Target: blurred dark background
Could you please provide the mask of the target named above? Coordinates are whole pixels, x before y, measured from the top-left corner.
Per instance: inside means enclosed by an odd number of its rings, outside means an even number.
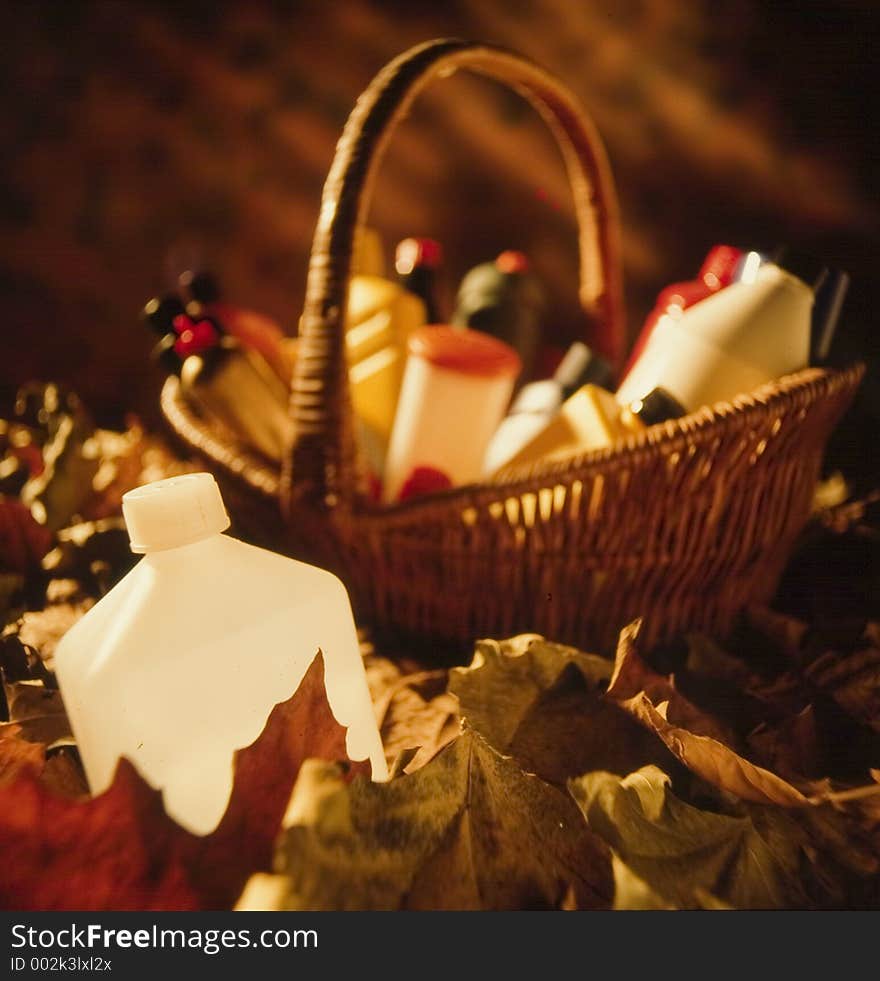
[[[860,485],[875,482],[877,403],[874,275],[880,234],[876,181],[878,7],[874,0],[674,2],[670,0],[450,0],[441,4],[343,0],[336,3],[197,0],[4,1],[1,6],[0,96],[5,124],[0,163],[0,288],[3,300],[0,415],[8,408],[18,384],[35,378],[70,383],[104,425],[121,425],[129,412],[158,427],[157,395],[162,379],[147,357],[153,339],[137,321],[140,306],[194,260],[217,271],[229,299],[271,314],[294,334],[302,300],[310,240],[336,139],[360,91],[388,60],[420,40],[452,35],[510,45],[562,77],[595,120],[607,146],[621,201],[629,330],[634,335],[663,285],[694,276],[707,249],[718,241],[761,249],[786,242],[814,252],[854,277],[835,349],[836,359],[867,358],[873,370],[856,406],[834,439],[829,457]],[[389,254],[404,235],[429,235],[441,241],[447,254],[440,287],[447,304],[465,270],[509,247],[527,251],[553,297],[548,336],[560,345],[584,332],[576,301],[575,233],[562,165],[540,123],[516,97],[485,81],[457,76],[430,90],[399,132],[384,165],[371,216]]]

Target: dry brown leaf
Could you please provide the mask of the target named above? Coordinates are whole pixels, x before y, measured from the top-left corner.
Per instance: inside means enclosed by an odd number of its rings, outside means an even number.
[[[748,621],[752,626],[774,642],[783,653],[794,663],[799,662],[805,639],[809,629],[807,624],[793,617],[762,606],[753,606],[746,611]]]
[[[814,686],[831,697],[853,718],[880,733],[880,648],[869,647],[847,654],[840,654],[830,651],[811,662],[804,672],[806,678]]]
[[[61,739],[73,738],[60,692],[56,689],[48,688],[40,681],[27,680],[16,682],[4,682],[3,687],[6,700],[9,722],[20,724],[23,737],[31,741],[49,745]]]
[[[514,761],[497,753],[473,731],[467,730],[418,771],[383,784],[357,780],[345,787],[335,768],[310,761],[302,769],[285,820],[286,830],[279,842],[275,880],[259,879],[238,903],[239,910],[270,901],[275,909],[505,909],[558,908],[572,888],[579,908],[608,908],[613,888],[610,857],[604,845],[587,828],[567,794],[520,769]]]
[[[146,433],[138,419],[131,417],[127,420],[128,429],[124,432],[102,429],[95,430],[89,441],[89,450],[101,462],[92,482],[93,494],[84,509],[84,517],[90,520],[112,517],[121,513],[121,497],[127,491],[149,482],[194,471],[196,467],[173,454],[166,442],[157,435]]]
[[[11,497],[0,496],[0,569],[26,575],[39,567],[40,561],[49,549],[54,536],[50,530],[36,521],[27,507],[19,501]]]
[[[261,735],[254,743],[236,754],[234,788],[223,819],[213,834],[200,838],[182,829],[164,813],[161,794],[147,785],[128,760],[121,760],[111,787],[95,799],[71,802],[47,790],[34,774],[43,748],[15,739],[16,748],[33,747],[30,766],[18,761],[18,777],[0,787],[0,851],[5,856],[4,873],[0,880],[0,907],[16,909],[174,909],[229,908],[252,871],[269,868],[273,844],[301,763],[307,757],[345,759],[345,730],[336,723],[325,699],[323,658],[318,655],[292,698],[274,708]]]
[[[819,776],[824,758],[818,734],[815,711],[810,704],[801,711],[772,724],[762,724],[747,736],[749,746],[761,763],[789,781],[801,781]]]
[[[736,738],[732,730],[685,698],[676,688],[673,678],[660,675],[651,669],[637,653],[636,643],[641,623],[638,619],[626,627],[621,632],[617,648],[613,672],[607,691],[608,697],[620,705],[642,692],[652,704],[666,703],[668,707],[666,714],[670,721],[699,735],[706,736],[726,744],[735,744]]]
[[[406,772],[411,772],[423,765],[458,735],[460,728],[457,701],[445,691],[447,672],[443,669],[403,673],[398,665],[388,659],[371,654],[365,658],[365,667],[370,691],[387,761],[391,766],[406,750],[417,749],[405,766]]]
[[[63,636],[94,604],[95,600],[91,598],[84,598],[75,601],[48,604],[43,610],[25,612],[15,628],[8,628],[10,633],[15,633],[23,644],[37,651],[48,670],[52,670],[55,649]]]
[[[808,800],[796,788],[775,774],[744,759],[714,734],[718,728],[707,724],[707,717],[688,703],[684,704],[670,682],[655,675],[642,664],[634,647],[639,625],[637,621],[621,632],[614,675],[607,694],[659,736],[677,759],[692,771],[711,784],[742,799],[762,803],[772,803],[787,807],[804,805]],[[634,690],[644,679],[649,690]],[[674,711],[676,722],[669,721]]]
[[[656,905],[663,902],[686,908],[704,907],[714,899],[743,909],[801,907],[808,903],[802,880],[804,835],[793,833],[785,812],[733,816],[697,809],[674,795],[668,776],[654,766],[646,766],[624,777],[601,772],[590,773],[569,782],[569,789],[593,831],[601,835],[626,866],[649,887],[648,902]],[[624,905],[642,902],[646,897],[622,894],[616,900]],[[788,833],[779,834],[780,821]]]
[[[609,660],[529,634],[502,640],[482,640],[477,643],[471,666],[451,670],[449,686],[460,702],[462,715],[497,751],[515,757],[523,767],[551,783],[563,785],[568,778],[597,768],[623,774],[649,761],[670,768],[676,764],[666,749],[614,702],[603,696],[613,668]]]

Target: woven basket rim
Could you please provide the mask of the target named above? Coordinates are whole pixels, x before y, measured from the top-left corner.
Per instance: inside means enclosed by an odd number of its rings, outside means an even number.
[[[380,520],[384,517],[416,513],[421,509],[432,510],[441,503],[465,508],[486,491],[513,496],[534,491],[537,484],[562,481],[575,470],[580,472],[626,462],[638,466],[648,457],[682,450],[706,442],[718,428],[734,417],[746,423],[755,416],[773,410],[781,402],[799,394],[808,397],[820,386],[828,391],[857,384],[866,369],[862,361],[842,368],[810,367],[764,384],[752,391],[698,410],[683,417],[657,424],[638,434],[632,434],[610,445],[559,461],[550,461],[502,470],[494,478],[426,494],[407,501],[381,505],[364,499],[356,500],[352,512],[359,519]],[[278,497],[281,485],[281,467],[274,467],[235,438],[227,428],[201,417],[186,401],[177,378],[169,375],[162,390],[161,401],[163,413],[173,429],[187,441],[234,477],[266,497]]]

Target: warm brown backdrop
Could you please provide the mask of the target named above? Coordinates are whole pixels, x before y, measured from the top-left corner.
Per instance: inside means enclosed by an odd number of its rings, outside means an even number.
[[[6,408],[17,384],[35,377],[71,382],[103,422],[118,423],[129,410],[157,423],[156,396],[161,379],[146,361],[151,339],[136,321],[140,305],[195,256],[218,270],[229,297],[269,312],[294,331],[302,296],[310,237],[335,140],[359,92],[384,63],[410,45],[432,37],[453,35],[508,44],[562,76],[594,117],[607,145],[621,198],[630,329],[634,332],[663,284],[693,275],[706,249],[717,240],[764,248],[785,240],[814,250],[855,275],[838,354],[865,349],[873,359],[874,268],[880,239],[875,182],[877,6],[872,0],[837,0],[803,5],[743,0],[724,2],[523,0],[443,2],[229,2],[121,0],[6,2],[1,5],[0,95],[5,130],[0,160],[0,281],[4,303],[0,406]],[[554,297],[550,335],[562,343],[582,330],[575,302],[574,233],[562,168],[542,128],[517,99],[484,82],[457,77],[430,92],[401,131],[385,166],[372,217],[389,250],[406,234],[430,234],[443,242],[448,258],[443,286],[447,301],[465,269],[509,246],[529,251]],[[863,469],[879,413],[869,386],[840,454]]]

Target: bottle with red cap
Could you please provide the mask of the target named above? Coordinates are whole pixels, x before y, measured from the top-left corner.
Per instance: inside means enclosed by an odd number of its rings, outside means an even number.
[[[291,437],[291,424],[288,412],[289,391],[261,353],[226,333],[221,322],[206,313],[203,307],[182,303],[180,297],[170,295],[149,300],[141,314],[142,322],[161,337],[151,357],[169,372],[179,375],[183,394],[196,409],[223,424],[245,442],[271,460],[280,462]]]
[[[661,317],[670,313],[678,313],[731,284],[735,278],[744,251],[729,245],[714,245],[706,256],[695,280],[674,283],[663,289],[658,296],[654,307],[646,319],[620,380],[621,384],[640,357],[653,331]]]
[[[522,363],[522,378],[532,377],[546,303],[545,289],[532,269],[528,257],[520,251],[509,250],[501,253],[494,261],[475,266],[462,279],[457,294],[454,312],[451,319],[451,325],[479,330],[507,343],[518,353]]]
[[[384,471],[383,501],[392,502],[424,492],[473,482],[481,478],[485,451],[508,406],[515,381],[522,369],[518,354],[507,344],[480,331],[442,325],[418,328],[409,337],[407,361]]]
[[[432,238],[407,237],[398,243],[395,254],[395,268],[398,282],[402,287],[420,298],[425,306],[427,324],[438,324],[442,322],[437,299],[436,277],[443,260],[442,245]]]

